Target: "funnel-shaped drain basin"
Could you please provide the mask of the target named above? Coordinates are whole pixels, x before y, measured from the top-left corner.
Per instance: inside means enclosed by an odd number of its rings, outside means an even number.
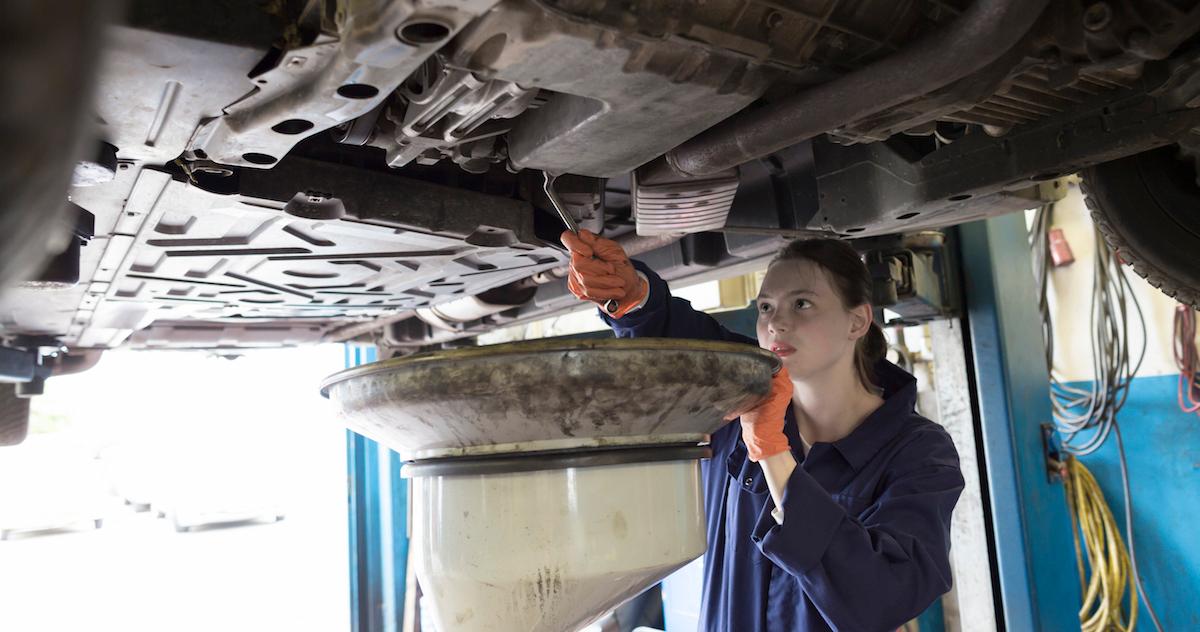
[[[418,579],[432,606],[437,629],[464,632],[572,632],[583,627],[703,553],[706,544],[699,461],[695,458],[570,468],[569,463],[548,464],[556,469],[488,474],[417,475],[413,477],[413,542]]]
[[[754,346],[735,343],[648,338],[577,341],[533,341],[419,355],[360,366],[331,376],[321,389],[337,406],[346,426],[397,451],[407,460],[476,455],[492,452],[523,452],[697,441],[720,426],[726,414],[758,402],[768,393],[771,377],[780,365],[777,357]]]
[[[705,536],[699,460],[708,450],[698,446],[733,411],[753,406],[765,397],[780,360],[772,354],[747,344],[645,338],[578,341],[536,341],[412,356],[349,369],[328,379],[321,390],[336,404],[346,426],[400,452],[412,481],[414,563],[424,594],[429,596],[439,630],[506,632],[568,632],[579,629],[703,553]]]

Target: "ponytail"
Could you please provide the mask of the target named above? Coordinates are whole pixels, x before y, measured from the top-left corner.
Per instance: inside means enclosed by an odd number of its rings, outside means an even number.
[[[875,365],[885,357],[888,347],[887,341],[881,328],[877,323],[872,322],[867,333],[857,341],[855,352],[855,368],[860,381],[865,388],[869,390],[876,388],[874,370]]]

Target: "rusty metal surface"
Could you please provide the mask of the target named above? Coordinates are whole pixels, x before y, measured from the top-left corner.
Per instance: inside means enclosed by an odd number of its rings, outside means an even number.
[[[874,115],[941,88],[984,68],[1013,47],[1029,30],[1046,5],[1047,0],[977,0],[947,28],[936,30],[899,51],[861,69],[763,108],[739,114],[670,151],[665,162],[678,173],[695,176],[711,175],[767,155],[852,122]]]
[[[329,377],[321,389],[336,405],[346,426],[400,452],[405,459],[545,450],[699,440],[722,424],[725,414],[753,405],[768,393],[770,380],[780,363],[774,355],[746,344],[670,339],[614,339],[577,341],[534,341],[417,355],[356,367]]]

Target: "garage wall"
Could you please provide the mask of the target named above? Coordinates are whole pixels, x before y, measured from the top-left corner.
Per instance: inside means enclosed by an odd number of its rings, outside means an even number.
[[[1093,238],[1093,224],[1077,184],[1071,184],[1066,198],[1055,205],[1054,226],[1062,229],[1075,257],[1073,264],[1052,270],[1050,281],[1050,305],[1055,327],[1056,366],[1063,381],[1085,381],[1091,379],[1090,331],[1088,327],[1096,242]],[[1149,344],[1139,377],[1145,377],[1178,374],[1172,352],[1172,325],[1176,302],[1151,286],[1127,268],[1127,274],[1147,319]],[[1133,331],[1131,341],[1135,349],[1143,343],[1140,331]]]
[[[1195,606],[1200,587],[1200,540],[1195,537],[1195,521],[1200,512],[1200,416],[1182,413],[1176,402],[1177,371],[1172,352],[1172,328],[1176,303],[1129,271],[1134,290],[1146,316],[1148,345],[1145,361],[1131,388],[1128,401],[1118,418],[1125,442],[1134,510],[1134,531],[1137,555],[1145,586],[1164,627],[1169,630],[1200,629],[1200,609]],[[1062,229],[1075,255],[1076,263],[1052,271],[1050,300],[1056,338],[1056,363],[1062,380],[1086,385],[1091,378],[1090,307],[1095,242],[1091,220],[1078,187],[1073,185],[1067,198],[1055,205],[1054,226]],[[1097,477],[1119,522],[1123,522],[1123,496],[1115,439],[1111,439],[1100,451],[1082,459]],[[1140,331],[1133,331],[1133,350],[1141,345]],[[1153,628],[1140,611],[1139,627]]]

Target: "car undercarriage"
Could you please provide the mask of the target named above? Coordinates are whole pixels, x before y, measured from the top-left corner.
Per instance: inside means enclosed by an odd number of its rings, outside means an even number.
[[[130,2],[77,49],[73,68],[59,57],[30,54],[12,79],[93,73],[91,96],[74,104],[79,124],[45,122],[34,109],[0,150],[31,158],[0,173],[10,191],[38,184],[37,194],[13,195],[0,210],[6,259],[0,326],[13,367],[38,379],[87,366],[98,351],[119,347],[236,349],[359,339],[408,353],[579,306],[566,289],[560,222],[542,188],[544,173],[556,175],[556,191],[580,226],[616,240],[672,281],[761,266],[787,239],[810,236],[851,238],[862,247],[1039,205],[1048,195],[1045,183],[1083,170],[1102,227],[1135,269],[1184,303],[1200,303],[1200,277],[1185,255],[1200,243],[1193,130],[1200,124],[1200,9],[1195,1],[884,0],[675,0],[629,3],[612,0],[469,0],[465,1],[299,0],[259,3],[208,0],[189,3]],[[1149,205],[1136,193],[1138,169],[1179,189],[1175,199]],[[35,151],[66,130],[83,139],[76,150],[60,143],[54,157]]]

